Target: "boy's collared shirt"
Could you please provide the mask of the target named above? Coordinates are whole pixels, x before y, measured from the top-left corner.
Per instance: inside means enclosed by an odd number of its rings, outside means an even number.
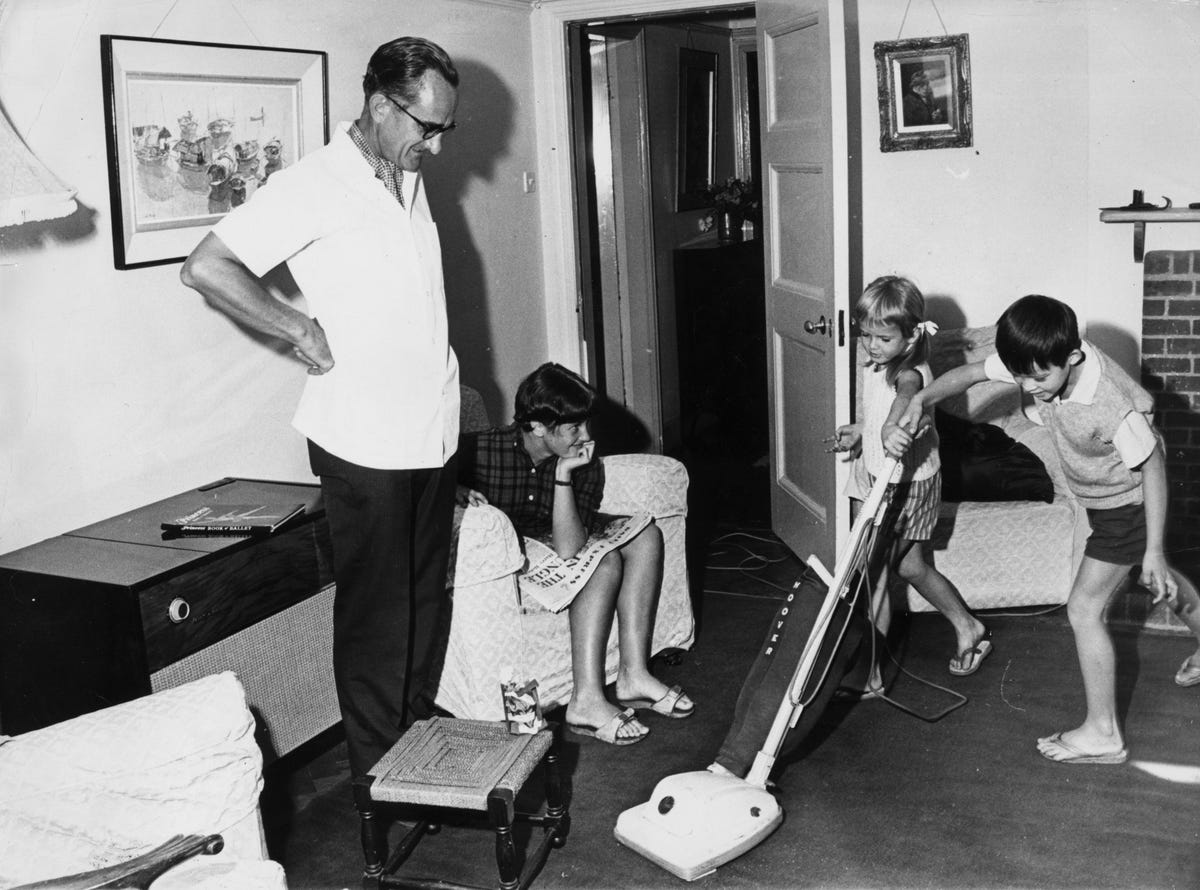
[[[1080,348],[1084,358],[1070,396],[1036,403],[1039,419],[1050,429],[1071,488],[1087,507],[1108,508],[1141,502],[1141,476],[1138,470],[1160,442],[1150,418],[1153,407],[1153,398],[1097,347],[1083,340]],[[984,371],[988,379],[1016,384],[1015,379],[994,352],[984,360]]]

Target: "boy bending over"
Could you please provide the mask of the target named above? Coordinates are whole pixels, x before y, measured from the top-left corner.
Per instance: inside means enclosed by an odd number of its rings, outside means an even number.
[[[1040,754],[1056,762],[1117,764],[1126,761],[1127,751],[1116,713],[1115,650],[1103,616],[1108,600],[1136,564],[1141,566],[1140,583],[1152,591],[1156,602],[1166,599],[1200,641],[1200,600],[1191,584],[1179,585],[1165,558],[1163,540],[1168,498],[1163,447],[1151,420],[1153,398],[1097,347],[1080,339],[1075,313],[1066,304],[1046,296],[1030,295],[1017,300],[1000,317],[995,338],[997,353],[983,361],[953,368],[915,396],[899,424],[908,431],[923,411],[985,379],[1012,381],[1037,400],[1039,412],[1053,439],[1070,488],[1087,511],[1092,530],[1068,598],[1067,611],[1075,639],[1084,684],[1086,715],[1082,725],[1037,740]],[[1181,685],[1200,684],[1200,648],[1182,664],[1175,681]]]

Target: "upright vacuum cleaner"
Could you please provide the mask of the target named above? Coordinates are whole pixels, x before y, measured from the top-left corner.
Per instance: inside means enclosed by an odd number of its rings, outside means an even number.
[[[810,720],[794,734],[793,743],[801,740],[835,690],[842,675],[833,669],[838,658],[843,666],[852,659],[863,631],[849,634],[854,602],[863,586],[859,581],[871,549],[871,529],[880,525],[886,512],[885,496],[899,463],[889,458],[852,526],[849,539],[831,577],[815,556],[809,557],[807,571],[773,620],[764,645],[743,686],[734,717],[743,735],[750,734],[755,745],[765,729],[765,738],[745,778],[703,770],[671,775],[658,782],[649,800],[621,813],[614,828],[615,839],[686,881],[694,881],[759,844],[783,822],[783,809],[767,788],[767,780],[788,735],[807,711]],[[801,613],[804,599],[816,601],[822,585],[827,588],[789,682],[786,673],[773,685],[770,676],[791,666],[775,657],[796,650],[804,626],[789,620],[789,612]],[[764,695],[777,696],[783,682],[787,689],[768,728],[767,719],[775,699],[763,700]],[[837,631],[827,639],[836,614],[839,618]]]

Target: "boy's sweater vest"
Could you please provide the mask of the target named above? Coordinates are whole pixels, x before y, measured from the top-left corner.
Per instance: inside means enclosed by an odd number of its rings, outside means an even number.
[[[1113,438],[1128,414],[1133,410],[1148,415],[1153,413],[1153,397],[1093,344],[1087,343],[1088,360],[1098,362],[1099,378],[1094,395],[1089,404],[1069,400],[1039,404],[1038,409],[1050,432],[1070,488],[1086,509],[1108,509],[1143,502],[1141,471],[1129,470],[1113,445]]]

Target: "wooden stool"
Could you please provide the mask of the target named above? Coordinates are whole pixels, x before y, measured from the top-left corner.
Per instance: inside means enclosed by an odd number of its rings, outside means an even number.
[[[436,717],[414,724],[367,775],[354,780],[354,800],[361,819],[362,844],[366,860],[363,887],[470,887],[474,886],[429,879],[405,879],[394,874],[426,833],[436,833],[441,827],[437,821],[420,817],[388,857],[387,824],[377,818],[377,804],[485,811],[496,834],[495,846],[500,890],[526,889],[547,859],[551,847],[563,847],[569,830],[569,817],[559,774],[557,744],[553,727],[528,735],[509,734],[505,723]],[[539,763],[545,763],[546,810],[540,814],[515,812],[514,799]],[[511,829],[516,821],[544,826],[544,836],[536,851],[520,870]]]

